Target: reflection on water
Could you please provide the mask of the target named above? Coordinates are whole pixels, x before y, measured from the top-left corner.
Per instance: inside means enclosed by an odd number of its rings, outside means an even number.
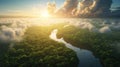
[[[58,31],[57,29],[56,29],[52,31],[50,35],[50,38],[58,42],[60,42],[64,44],[65,44],[66,47],[71,49],[76,52],[77,56],[79,60],[79,64],[78,67],[102,67],[102,66],[99,61],[99,59],[95,58],[95,57],[92,53],[91,51],[83,49],[81,49],[71,45],[71,44],[66,42],[63,38],[58,39],[56,35]]]

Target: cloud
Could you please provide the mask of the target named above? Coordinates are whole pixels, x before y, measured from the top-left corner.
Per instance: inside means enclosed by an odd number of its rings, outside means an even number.
[[[96,3],[93,0],[82,0],[81,2],[79,2],[79,4],[78,4],[78,8],[75,9],[75,11],[73,10],[73,14],[77,15],[78,16],[82,14],[87,14],[91,12],[91,10],[93,8],[93,6],[95,6]],[[76,11],[76,12],[75,12]]]
[[[65,0],[65,1],[62,6],[62,7],[57,10],[56,10],[55,14],[61,15],[64,16],[68,16],[72,14],[72,10],[76,8],[78,3],[78,0]]]
[[[53,24],[64,23],[68,23],[68,25],[63,26],[65,27],[69,27],[67,26],[73,25],[80,28],[81,29],[88,29],[89,31],[101,33],[112,33],[112,31],[120,31],[120,22],[119,20],[115,20],[101,19],[59,19],[55,18],[57,19],[52,20],[54,19],[46,19],[48,20],[42,19],[18,19],[20,20],[16,19],[1,19],[0,22],[0,42],[7,43],[5,42],[9,43],[14,42],[18,41],[17,42],[21,40],[27,28],[31,26],[48,26]]]
[[[101,28],[100,28],[99,32],[102,33],[107,33],[111,32],[111,28],[110,30],[109,26],[105,26]]]
[[[89,17],[89,16],[93,17],[102,16],[107,16],[111,13],[110,9],[112,4],[112,0],[84,0],[80,1],[76,0],[65,0],[65,1],[61,8],[56,11],[55,13],[56,15],[69,16],[85,17]]]
[[[120,10],[120,7],[113,7],[110,9],[115,10]]]
[[[85,21],[81,22],[78,21],[77,23],[72,22],[71,24],[75,25],[75,26],[80,28],[83,29],[87,29],[91,31],[92,30],[94,30],[95,26],[94,28],[94,24],[93,26],[92,24],[88,22],[83,22]]]
[[[113,20],[103,19],[78,19],[80,20],[76,19],[72,19],[70,20],[69,18],[69,22],[68,20],[69,24],[64,26],[65,27],[67,27],[71,25],[75,26],[81,29],[86,29],[93,32],[104,33],[111,33],[115,31],[120,31],[120,21],[119,20],[115,20],[111,19]],[[67,20],[66,21],[67,23]]]
[[[112,2],[112,0],[81,0],[83,1],[79,3],[79,7],[80,5],[79,10],[77,7],[77,10],[76,15],[79,16],[104,16],[110,14],[110,10]]]
[[[54,19],[47,19],[46,21],[46,17],[44,20],[43,18],[41,19],[33,18],[35,19],[29,18],[31,19],[24,18],[26,19],[17,19],[13,18],[15,19],[11,18],[5,18],[7,19],[3,18],[3,20],[1,17],[0,22],[0,43],[7,43],[18,42],[22,40],[23,35],[24,35],[27,28],[31,26],[50,26],[50,25],[59,23],[63,22],[63,23],[67,20],[63,19],[65,20],[56,19],[52,20]]]
[[[66,0],[63,5],[62,8],[63,8],[67,11],[65,12],[68,12],[69,15],[73,9],[77,7],[78,1],[76,0]],[[70,13],[69,14],[69,12],[70,12]]]
[[[115,7],[113,8],[112,9],[112,16],[120,17],[120,7]]]
[[[5,43],[13,42],[16,41],[20,41],[25,32],[25,31],[29,25],[29,24],[26,23],[28,22],[24,23],[23,21],[19,20],[15,20],[9,19],[11,20],[6,20],[0,21],[0,42]]]
[[[52,3],[48,2],[47,5],[47,9],[49,14],[54,14],[55,10],[56,10],[56,3],[54,2]]]

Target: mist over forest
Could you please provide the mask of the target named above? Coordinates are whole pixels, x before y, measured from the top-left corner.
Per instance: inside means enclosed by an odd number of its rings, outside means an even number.
[[[120,67],[120,13],[120,0],[0,0],[0,67]]]

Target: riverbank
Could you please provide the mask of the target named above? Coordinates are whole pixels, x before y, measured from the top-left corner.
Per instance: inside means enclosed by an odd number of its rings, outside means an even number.
[[[86,29],[81,29],[73,26],[69,26],[67,27],[66,27],[59,29],[58,36],[57,34],[58,38],[64,37],[62,38],[64,38],[66,42],[70,43],[75,46],[81,48],[89,49],[89,50],[93,52],[95,56],[99,58],[101,62],[104,67],[113,67],[117,66],[118,67],[119,65],[120,60],[118,60],[119,58],[119,53],[117,53],[114,47],[115,47],[114,43],[119,42],[120,39],[117,37],[120,37],[119,33],[120,34],[119,30],[118,32],[113,32],[109,34],[106,33],[104,34],[93,32],[90,31]],[[83,46],[85,47],[80,47]]]
[[[82,49],[79,48],[72,45],[73,44],[68,43],[62,38],[58,39],[57,36],[57,34],[58,30],[56,29],[52,31],[50,35],[50,38],[58,42],[60,42],[64,44],[67,48],[72,49],[75,53],[76,51],[77,58],[78,56],[79,62],[78,67],[102,67],[100,63],[98,58],[95,58],[92,52],[88,50]]]

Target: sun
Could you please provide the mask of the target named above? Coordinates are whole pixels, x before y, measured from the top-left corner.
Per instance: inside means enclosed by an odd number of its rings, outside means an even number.
[[[46,11],[42,12],[41,13],[41,17],[46,17],[46,18],[50,17],[50,14]]]

